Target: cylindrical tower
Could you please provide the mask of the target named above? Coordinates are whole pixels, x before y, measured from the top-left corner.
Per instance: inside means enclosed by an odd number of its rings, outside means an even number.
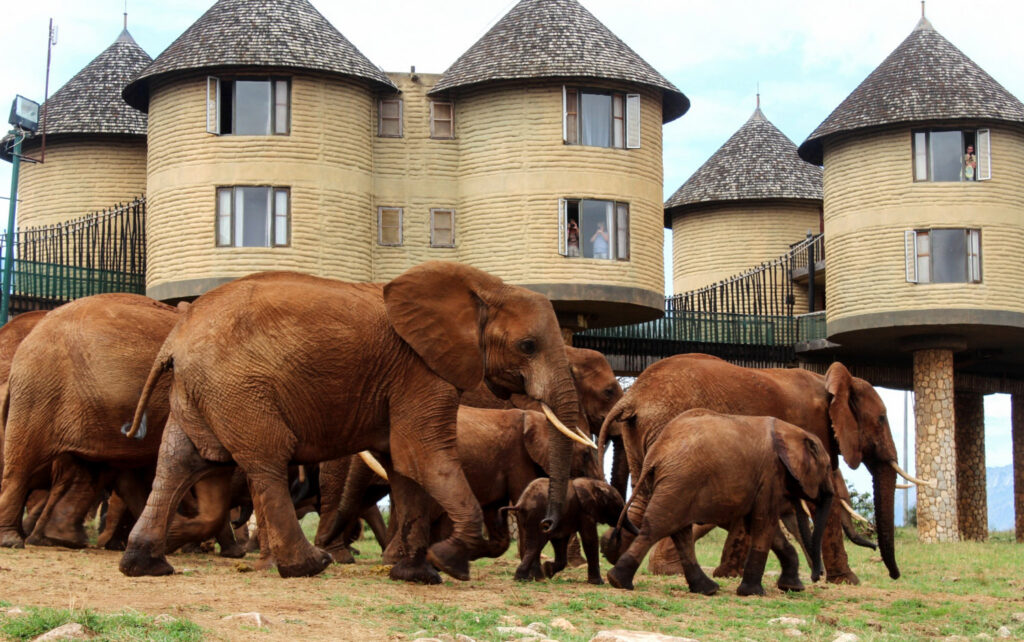
[[[952,378],[963,367],[974,373],[1001,377],[1024,366],[1024,305],[1019,286],[1020,257],[1024,252],[1024,105],[939,34],[924,17],[911,34],[799,147],[801,157],[814,164],[824,163],[824,215],[826,242],[829,339],[884,363],[900,351],[913,352],[916,399],[918,471],[937,480],[936,487],[918,487],[920,536],[927,541],[958,539],[957,491]]]
[[[680,117],[689,107],[688,99],[574,0],[522,0],[444,73],[429,95],[454,100],[459,142],[458,259],[549,296],[564,325],[575,327],[611,325],[653,319],[663,311],[662,210],[662,124]],[[581,56],[580,42],[598,43]]]
[[[134,199],[146,191],[146,115],[126,104],[121,97],[122,86],[150,63],[151,59],[125,29],[112,44],[49,98],[39,113],[46,114],[39,131],[23,143],[23,155],[39,159],[42,154],[42,130],[47,131],[44,163],[23,163],[20,169],[18,227],[45,225],[66,221]],[[10,151],[5,144],[0,157],[10,161]]]
[[[219,0],[123,90],[125,101],[149,113],[149,147],[147,172],[148,240],[147,294],[162,300],[196,296],[223,282],[260,270],[287,269],[356,281],[371,281],[374,223],[371,216],[373,131],[370,126],[378,90],[395,91],[394,85],[305,0]]]
[[[799,159],[796,145],[769,121],[758,107],[746,123],[665,202],[665,226],[673,229],[673,292],[683,293],[707,286],[785,254],[793,243],[803,240],[808,232],[820,233],[822,170]],[[807,312],[808,306],[805,290],[796,288],[795,312]]]

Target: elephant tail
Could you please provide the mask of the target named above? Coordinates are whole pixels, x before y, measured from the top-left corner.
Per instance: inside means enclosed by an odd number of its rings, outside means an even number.
[[[146,436],[147,429],[146,420],[146,411],[152,392],[163,373],[173,368],[173,358],[165,342],[152,367],[144,386],[131,423],[126,423],[120,431],[129,438],[142,439]]]
[[[610,433],[610,427],[616,422],[625,420],[634,415],[635,411],[628,391],[613,407],[606,416],[600,428],[598,439],[598,454],[600,470],[604,471],[604,454]]]

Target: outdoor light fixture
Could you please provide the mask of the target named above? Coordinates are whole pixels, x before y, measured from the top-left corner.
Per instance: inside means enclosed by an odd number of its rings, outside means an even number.
[[[34,133],[38,130],[40,105],[18,94],[12,104],[9,121],[10,124]]]

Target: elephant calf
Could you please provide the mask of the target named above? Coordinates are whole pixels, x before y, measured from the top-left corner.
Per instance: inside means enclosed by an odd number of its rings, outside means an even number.
[[[500,510],[515,512],[522,546],[522,560],[515,574],[515,579],[521,581],[550,578],[567,566],[567,547],[570,537],[578,532],[587,562],[589,584],[602,584],[599,565],[597,523],[614,525],[623,511],[624,502],[618,491],[602,480],[587,478],[574,478],[569,485],[561,520],[552,532],[546,534],[541,526],[546,514],[549,478],[538,478],[528,485],[514,506],[505,507]],[[541,551],[550,539],[555,552],[555,561],[539,564]]]
[[[647,434],[648,449],[631,503],[637,498],[645,507],[638,535],[608,574],[608,581],[617,588],[632,589],[634,573],[654,542],[671,535],[679,554],[690,592],[713,594],[720,587],[701,570],[695,556],[692,524],[716,524],[726,529],[743,520],[753,538],[738,595],[765,594],[761,583],[768,551],[778,533],[779,516],[786,505],[804,498],[817,501],[812,542],[812,579],[817,580],[821,573],[821,538],[834,492],[829,455],[818,438],[796,426],[774,418],[725,415],[702,409],[686,411],[661,428]],[[798,582],[796,554],[780,558],[783,566],[780,583]]]

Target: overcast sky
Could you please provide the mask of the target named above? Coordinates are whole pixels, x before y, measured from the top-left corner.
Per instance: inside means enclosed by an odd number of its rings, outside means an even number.
[[[698,2],[693,0],[583,0],[581,4],[690,98],[690,112],[664,127],[664,194],[667,198],[743,124],[753,111],[758,85],[765,116],[798,145],[912,30],[921,16],[920,0],[803,0]],[[313,4],[373,62],[386,71],[406,71],[414,64],[419,72],[442,72],[515,4],[515,0],[450,0],[442,5],[410,0],[341,1],[314,0]],[[43,100],[48,18],[58,25],[58,43],[53,49],[50,84],[51,94],[117,38],[122,26],[123,0],[38,0],[17,10],[11,0],[4,18],[4,52],[0,69],[0,103],[4,112],[16,93],[39,101]],[[1024,41],[1019,30],[1024,21],[1024,3],[1007,0],[929,0],[925,10],[933,26],[1012,93],[1024,98]],[[211,0],[133,1],[128,2],[128,28],[139,45],[155,58],[212,4]],[[1009,464],[1009,402],[1006,396],[994,396],[987,401],[989,466]],[[895,432],[902,432],[902,392],[887,398]],[[10,163],[0,162],[0,196],[9,195]],[[866,490],[868,483],[858,477],[858,487]]]

